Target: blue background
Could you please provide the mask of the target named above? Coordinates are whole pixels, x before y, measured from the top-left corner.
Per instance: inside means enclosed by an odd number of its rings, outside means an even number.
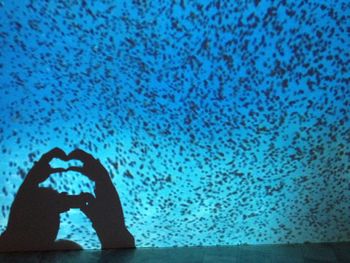
[[[110,172],[122,202],[127,226],[139,247],[157,246],[216,245],[311,242],[349,240],[350,234],[350,52],[350,3],[346,1],[131,1],[9,1],[0,1],[0,206],[0,230],[5,229],[11,203],[25,175],[36,160],[45,152],[57,146],[68,152],[80,147],[101,160]],[[78,210],[73,209],[62,215],[59,237],[76,241],[86,248],[100,248],[99,242],[88,219]],[[93,191],[93,185],[81,175],[71,173],[56,177],[44,183],[58,190],[76,194],[82,191]]]

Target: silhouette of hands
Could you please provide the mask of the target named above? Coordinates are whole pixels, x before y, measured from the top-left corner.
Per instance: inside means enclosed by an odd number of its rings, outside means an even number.
[[[59,158],[63,160],[68,160],[66,155],[60,148],[55,148],[42,156],[39,161],[34,164],[18,191],[11,208],[7,228],[0,238],[0,251],[7,251],[47,250],[64,248],[81,249],[79,245],[70,241],[55,241],[59,229],[60,219],[59,214],[69,210],[71,201],[65,193],[60,194],[52,189],[39,187],[39,184],[47,179],[52,174],[66,170],[61,168],[52,169],[49,163],[54,158]],[[81,203],[85,202],[82,199]]]
[[[110,248],[133,247],[135,246],[134,239],[125,226],[123,213],[120,199],[107,171],[100,162],[91,155],[79,149],[69,153],[68,158],[78,160],[83,163],[83,167],[71,167],[66,170],[76,171],[85,175],[91,180],[95,182],[95,197],[90,194],[86,194],[87,200],[81,209],[91,221],[101,243],[102,249]]]
[[[81,249],[83,248],[74,242],[67,240],[56,240],[57,235],[60,223],[60,213],[67,211],[71,208],[79,208],[91,221],[101,243],[102,248],[135,247],[134,239],[125,226],[123,213],[119,197],[107,171],[100,162],[82,150],[76,150],[67,155],[60,148],[54,148],[39,159],[31,169],[20,187],[10,209],[10,213],[7,227],[0,237],[0,251],[18,251],[41,250],[66,249]],[[95,197],[89,193],[85,193],[75,196],[68,195],[65,193],[59,193],[52,189],[48,188],[39,187],[40,183],[45,181],[51,174],[70,170],[79,172],[86,176],[91,180],[95,182]],[[62,160],[67,161],[74,159],[79,160],[83,163],[83,167],[55,168],[50,167],[50,163],[53,158],[58,158]]]

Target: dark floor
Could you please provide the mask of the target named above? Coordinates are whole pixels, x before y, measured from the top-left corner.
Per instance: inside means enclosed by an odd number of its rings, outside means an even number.
[[[156,249],[146,248],[141,248],[130,250],[110,250],[104,251],[88,250],[78,251],[56,252],[15,253],[0,254],[0,262],[46,262],[59,263],[101,262],[152,263],[164,263],[168,262],[173,263],[207,263],[211,262],[216,263],[236,262],[249,263],[253,262],[262,263],[297,263],[301,262],[306,263],[320,263],[337,262],[350,263],[350,243],[334,243],[330,244],[315,244],[293,245],[270,245],[248,246],[218,247],[201,247],[179,248],[160,248]]]

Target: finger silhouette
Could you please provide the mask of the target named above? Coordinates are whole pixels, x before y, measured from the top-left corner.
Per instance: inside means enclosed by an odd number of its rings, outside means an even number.
[[[77,166],[69,167],[68,170],[76,171],[81,173],[85,175],[91,180],[95,182],[106,182],[109,178],[109,176],[107,170],[103,167],[101,163],[91,155],[80,149],[75,149],[77,150],[72,151],[68,156],[69,159],[73,159],[81,161],[83,163],[82,167]]]
[[[55,148],[54,148],[48,152],[42,155],[42,156],[39,161],[40,162],[48,164],[53,160],[51,159],[58,158],[62,160],[67,160],[67,156],[63,150],[57,147]]]
[[[72,208],[77,208],[82,209],[89,205],[92,201],[93,202],[94,197],[92,194],[83,192],[84,193],[82,193],[78,195],[69,195],[66,193],[60,193],[60,197],[59,201],[61,206],[63,210],[61,211],[66,211]]]
[[[93,214],[95,210],[96,200],[94,196],[92,194],[88,193],[83,193],[84,195],[83,197],[82,195],[83,203],[79,204],[81,205],[80,207],[81,211],[87,215],[90,219]]]
[[[49,163],[50,163],[52,159],[57,158],[64,160],[67,160],[67,156],[61,149],[56,147],[43,155],[39,160],[40,161],[36,162],[29,172],[23,184],[24,188],[27,184],[34,184],[36,185],[44,181],[48,178],[50,174],[65,171],[65,169],[61,168],[52,168]]]
[[[84,151],[80,149],[77,149],[73,151],[68,155],[69,159],[74,159],[82,161],[84,164],[87,163],[91,162],[96,160],[93,156]]]

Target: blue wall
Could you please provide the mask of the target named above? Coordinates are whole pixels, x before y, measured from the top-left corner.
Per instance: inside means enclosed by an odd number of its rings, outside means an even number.
[[[93,154],[109,169],[122,201],[126,224],[139,246],[225,245],[349,240],[350,236],[350,52],[350,5],[348,1],[208,1],[79,1],[6,1],[0,1],[0,206],[0,230],[5,229],[11,203],[25,175],[35,161],[46,151],[57,146],[68,152],[78,147]],[[73,209],[61,216],[60,237],[77,241],[86,248],[99,248],[99,243],[89,221],[79,210]],[[81,180],[78,174],[67,174],[45,182],[56,189],[71,192],[92,191],[92,186]]]

